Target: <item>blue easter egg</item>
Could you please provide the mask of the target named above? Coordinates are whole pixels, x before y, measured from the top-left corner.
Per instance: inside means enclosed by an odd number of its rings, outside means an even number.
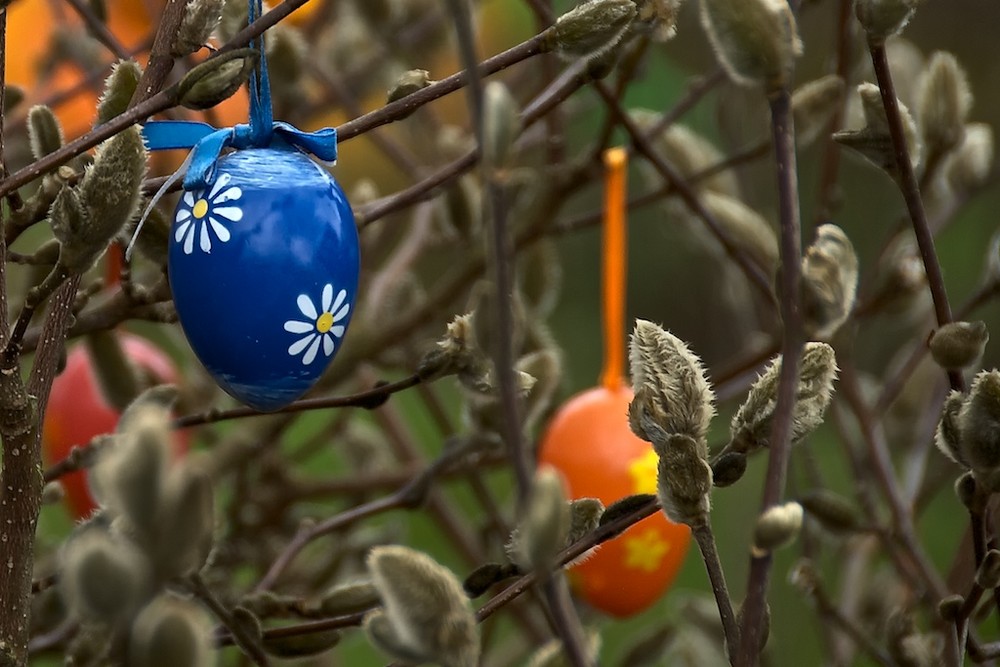
[[[221,387],[237,399],[261,411],[275,410],[299,398],[319,379],[339,348],[353,312],[359,276],[359,244],[354,218],[344,192],[329,173],[296,149],[275,146],[234,151],[217,160],[212,183],[204,190],[184,191],[176,208],[170,241],[168,271],[178,317],[193,351]]]

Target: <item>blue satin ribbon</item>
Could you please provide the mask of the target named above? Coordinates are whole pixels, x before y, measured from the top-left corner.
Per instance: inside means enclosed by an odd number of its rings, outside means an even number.
[[[211,185],[214,178],[214,166],[223,149],[263,148],[273,146],[290,146],[311,154],[325,162],[335,162],[337,157],[337,136],[335,128],[324,128],[315,132],[304,132],[287,123],[273,121],[266,55],[262,35],[251,42],[251,47],[258,50],[259,62],[249,82],[250,92],[250,123],[218,129],[206,123],[191,121],[152,121],[145,124],[142,131],[148,150],[193,149],[185,163],[189,166],[182,182],[185,190],[203,189]],[[248,0],[248,17],[250,24],[262,14],[261,0]]]
[[[192,149],[183,184],[185,190],[205,189],[214,179],[214,166],[223,148],[243,149],[285,144],[313,155],[324,162],[335,162],[337,157],[337,136],[335,128],[326,128],[313,132],[304,132],[285,122],[271,122],[266,133],[255,133],[255,124],[239,124],[233,127],[218,129],[206,123],[193,121],[152,121],[143,126],[143,134],[147,147],[151,150],[163,150],[188,148]]]

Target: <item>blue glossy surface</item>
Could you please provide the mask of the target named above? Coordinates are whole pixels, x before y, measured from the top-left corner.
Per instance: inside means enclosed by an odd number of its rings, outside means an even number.
[[[275,410],[297,399],[315,383],[335,355],[354,310],[359,271],[358,239],[353,215],[342,189],[326,171],[297,150],[274,148],[239,150],[222,157],[216,164],[213,183],[206,190],[184,192],[175,211],[169,251],[169,276],[179,319],[195,354],[224,390],[241,401],[261,411]]]

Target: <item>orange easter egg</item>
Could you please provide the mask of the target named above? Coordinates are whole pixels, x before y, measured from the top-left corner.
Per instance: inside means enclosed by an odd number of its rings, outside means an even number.
[[[642,441],[630,431],[627,418],[628,406],[633,396],[631,389],[623,386],[615,391],[600,387],[588,390],[573,397],[558,411],[543,437],[539,455],[540,463],[551,464],[563,473],[571,498],[595,497],[607,505],[629,495],[656,493],[657,458],[649,443]],[[671,585],[683,563],[690,541],[689,527],[671,522],[659,511],[634,525],[618,537],[604,544],[588,559],[572,568],[570,578],[576,591],[591,605],[613,616],[626,617],[639,613],[656,602]]]

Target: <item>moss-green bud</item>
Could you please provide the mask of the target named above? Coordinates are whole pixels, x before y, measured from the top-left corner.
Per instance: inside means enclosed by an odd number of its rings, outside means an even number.
[[[379,595],[373,583],[369,581],[356,581],[337,585],[325,592],[317,602],[315,606],[318,613],[325,616],[345,615],[360,612],[374,607],[379,601]]]
[[[924,142],[931,154],[942,155],[952,150],[961,142],[967,117],[973,100],[966,74],[953,54],[940,51],[933,54],[918,83],[915,108]]]
[[[793,92],[791,102],[793,112],[796,144],[800,148],[808,146],[827,129],[837,110],[841,107],[846,88],[844,80],[836,75],[828,75],[802,85]]]
[[[454,574],[423,553],[401,546],[374,547],[367,559],[368,567],[383,602],[384,614],[375,613],[366,618],[366,631],[384,648],[404,659],[420,658],[414,662],[431,661],[447,667],[475,667],[478,663],[480,647],[477,623],[468,598]]]
[[[311,632],[297,635],[276,637],[264,637],[262,644],[263,649],[269,654],[280,658],[291,659],[319,655],[331,649],[338,644],[342,636],[340,630],[332,629],[318,632]]]
[[[420,651],[420,647],[415,646],[405,637],[400,637],[395,625],[390,620],[387,613],[382,610],[375,610],[364,617],[363,628],[368,639],[372,645],[387,654],[408,663],[419,664],[429,661],[430,657]]]
[[[954,322],[944,325],[934,332],[929,342],[929,347],[935,362],[943,368],[949,370],[958,370],[970,367],[980,360],[990,336],[984,321],[975,322]]]
[[[215,525],[214,516],[214,496],[211,480],[205,472],[198,469],[191,461],[175,468],[166,483],[162,496],[155,560],[160,573],[174,576],[200,570],[209,556],[213,543]]]
[[[147,563],[140,552],[126,540],[113,540],[105,530],[98,528],[82,528],[82,534],[72,538],[67,544],[63,555],[60,582],[67,603],[81,619],[115,624],[128,618],[135,610],[149,586],[149,572]]]
[[[712,462],[712,472],[714,486],[722,488],[729,486],[741,479],[746,470],[748,460],[746,454],[741,452],[725,452]]]
[[[259,56],[256,50],[247,48],[230,51],[214,57],[192,68],[177,85],[177,98],[180,104],[188,109],[201,110],[211,108],[231,96],[246,82],[256,66]]]
[[[512,560],[524,570],[534,570],[545,576],[553,564],[557,554],[565,545],[570,525],[570,509],[566,499],[563,480],[559,472],[550,466],[542,466],[536,472],[524,515],[512,534],[509,551]]]
[[[962,449],[961,438],[961,432],[959,422],[959,414],[965,401],[965,395],[960,392],[952,391],[945,400],[942,409],[942,413],[935,434],[935,445],[944,455],[953,461],[965,467],[969,466]]]
[[[823,224],[817,230],[817,238],[805,252],[802,262],[802,279],[801,294],[804,325],[807,334],[813,339],[829,339],[846,320],[854,305],[858,276],[858,259],[851,241],[840,228],[832,224]]]
[[[73,225],[60,226],[53,215],[53,231],[62,244],[60,262],[71,272],[87,271],[106,249],[109,243],[137,213],[143,180],[146,173],[147,153],[138,126],[131,126],[99,146],[93,163],[86,171],[77,192],[79,203],[87,212],[77,228]]]
[[[142,74],[142,68],[133,60],[125,60],[116,62],[113,67],[111,73],[105,81],[103,92],[98,103],[96,124],[101,125],[124,112],[127,108],[135,92]]]
[[[725,159],[722,153],[711,141],[684,125],[673,123],[658,134],[650,137],[656,150],[686,179],[691,180],[702,172],[721,163]],[[735,175],[731,170],[725,170],[708,177],[691,182],[700,190],[710,190],[720,194],[735,198],[739,196],[739,189]],[[645,109],[634,109],[629,111],[629,115],[635,124],[647,134],[661,122],[661,114]],[[660,187],[662,183],[662,176],[648,165],[643,165],[642,173],[649,181],[651,187]]]
[[[626,34],[637,14],[636,4],[631,0],[591,0],[581,4],[558,18],[555,24],[545,34],[548,47],[567,60],[586,59],[595,59],[614,49]]]
[[[29,143],[32,156],[38,160],[62,147],[64,139],[61,126],[52,109],[44,105],[36,105],[29,110],[27,120]]]
[[[942,598],[938,603],[938,614],[942,620],[948,623],[954,623],[961,618],[961,610],[964,605],[964,599],[962,595],[954,594]]]
[[[855,5],[855,13],[868,35],[868,40],[876,43],[883,42],[887,38],[900,32],[912,17],[917,5],[923,0],[856,0]]]
[[[208,41],[221,19],[224,4],[224,0],[189,0],[179,29],[171,49],[171,54],[177,58],[186,56],[202,48]]]
[[[605,511],[603,503],[598,498],[580,498],[570,502],[570,528],[565,540],[567,546],[576,542],[596,529]]]
[[[837,370],[834,349],[826,343],[812,342],[805,345],[802,356],[795,404],[793,409],[791,442],[799,442],[819,426],[831,399]],[[746,400],[733,417],[731,424],[731,445],[735,450],[750,453],[760,448],[769,446],[772,421],[777,399],[777,390],[781,367],[780,355],[765,371],[750,389]]]
[[[790,502],[782,505],[771,506],[759,516],[754,530],[752,551],[755,557],[761,557],[791,543],[798,535],[801,529],[803,517],[803,507],[796,502]]]
[[[993,129],[986,123],[970,123],[965,126],[962,141],[947,157],[942,169],[948,182],[957,192],[967,193],[984,185],[989,177],[994,162],[994,150]]]
[[[506,86],[502,82],[492,81],[484,86],[483,136],[482,159],[486,165],[494,169],[499,169],[507,166],[513,153],[514,144],[521,130],[521,121],[517,103]]]
[[[656,497],[652,494],[633,494],[620,499],[610,504],[601,515],[598,525],[602,527],[619,519],[630,515],[641,507],[645,506]]]
[[[736,198],[710,191],[703,193],[702,203],[737,247],[745,251],[758,266],[768,275],[773,275],[778,267],[778,250],[777,237],[772,226],[757,212]]]
[[[143,544],[163,528],[158,522],[160,511],[161,495],[170,454],[170,429],[167,413],[155,408],[148,408],[133,416],[129,430],[119,436],[114,446],[105,450],[94,471],[96,495],[102,506],[114,515],[123,517],[128,521],[130,531],[134,531]]]
[[[129,644],[129,664],[151,667],[175,667],[179,665],[194,667],[207,667],[216,663],[209,630],[213,625],[203,611],[193,603],[168,594],[159,597],[147,606],[138,616],[133,624]]]
[[[860,523],[860,518],[855,507],[849,500],[834,492],[826,489],[816,489],[808,492],[799,499],[799,503],[808,514],[827,530],[833,533],[849,533],[858,530]]]
[[[496,563],[486,563],[478,568],[468,575],[463,583],[463,588],[471,598],[476,598],[484,594],[494,585],[520,572],[516,565]]]
[[[762,86],[770,92],[787,86],[791,80],[795,59],[803,52],[794,15],[786,0],[701,0],[701,20],[718,59],[732,80],[740,84]]]
[[[705,439],[710,421],[714,413],[714,394],[705,376],[705,370],[700,360],[683,341],[652,322],[638,319],[631,338],[629,360],[635,396],[629,407],[629,426],[637,436],[652,443],[658,454],[663,457],[662,447],[645,428],[644,416],[669,435],[686,435],[696,444],[699,458],[707,459],[707,444]]]
[[[674,435],[667,437],[657,465],[657,493],[663,513],[673,522],[696,526],[707,521],[710,508],[710,494],[713,484],[712,469],[700,454],[701,446],[689,436],[681,435]],[[646,427],[647,432],[655,430],[656,426],[647,422]]]
[[[976,475],[994,472],[1000,465],[1000,371],[992,370],[980,372],[973,381],[968,397],[960,409],[957,419],[960,432],[959,443],[965,458]]]
[[[389,104],[397,101],[429,86],[435,82],[430,79],[428,70],[418,69],[414,69],[405,72],[399,76],[387,93],[386,103]]]

